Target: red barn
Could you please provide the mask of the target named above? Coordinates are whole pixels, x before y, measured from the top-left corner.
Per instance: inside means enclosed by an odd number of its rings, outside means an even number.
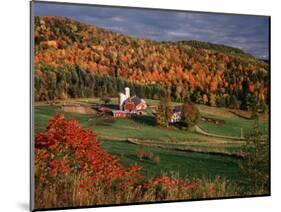
[[[130,98],[128,98],[128,99],[124,101],[123,106],[124,110],[130,111],[146,109],[147,106],[144,100],[139,98],[140,97],[134,96]]]
[[[133,101],[130,99],[129,99],[125,101],[123,106],[125,111],[132,111],[136,109],[136,105],[135,105],[134,101]]]

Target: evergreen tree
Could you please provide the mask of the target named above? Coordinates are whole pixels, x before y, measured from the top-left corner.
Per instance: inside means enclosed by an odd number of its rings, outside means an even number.
[[[242,95],[241,99],[242,101],[241,105],[241,109],[246,110],[248,109],[248,103],[247,99],[248,95],[249,83],[247,79],[244,79],[242,83]]]
[[[229,107],[233,109],[237,109],[238,101],[236,96],[235,95],[231,95],[229,101]]]
[[[251,111],[251,118],[255,119],[256,118],[258,117],[257,110],[257,98],[256,96],[252,94],[248,94],[246,99],[247,105],[247,109]]]
[[[269,142],[268,137],[264,137],[259,128],[258,119],[256,119],[250,136],[247,138],[246,143],[243,147],[242,151],[245,158],[241,161],[240,166],[242,173],[247,181],[247,186],[251,187],[251,191],[255,191],[258,194],[265,194],[269,192]]]

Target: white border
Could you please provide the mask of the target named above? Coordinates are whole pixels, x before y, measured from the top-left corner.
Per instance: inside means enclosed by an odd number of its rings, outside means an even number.
[[[26,0],[7,0],[1,2],[0,23],[1,30],[0,35],[1,46],[0,85],[1,100],[0,107],[0,125],[0,162],[1,166],[0,185],[0,211],[27,211],[29,202],[29,84],[29,2]],[[213,211],[217,212],[224,211],[232,212],[243,211],[275,211],[280,206],[281,188],[280,183],[281,179],[280,156],[281,144],[279,131],[281,104],[280,105],[281,77],[280,57],[281,39],[281,18],[280,7],[277,0],[257,0],[253,1],[249,0],[175,0],[171,1],[157,0],[138,0],[134,1],[128,0],[67,0],[67,2],[141,7],[186,10],[235,13],[246,14],[271,15],[272,36],[271,39],[272,49],[271,53],[272,71],[272,90],[271,94],[272,100],[271,110],[272,114],[272,161],[272,197],[239,199],[231,200],[217,200],[196,202],[174,203],[150,205],[127,206],[87,209],[81,209],[85,211],[117,211],[128,212],[132,210],[137,212],[145,210],[152,211],[158,210],[167,211],[175,210],[182,211]]]

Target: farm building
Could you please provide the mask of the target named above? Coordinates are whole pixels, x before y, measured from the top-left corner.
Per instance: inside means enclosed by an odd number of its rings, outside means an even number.
[[[135,115],[141,115],[145,114],[146,113],[142,111],[140,111],[147,108],[146,102],[142,99],[138,97],[135,95],[132,97],[130,97],[130,90],[127,86],[125,89],[125,93],[119,93],[119,110],[111,110],[112,116],[117,118],[118,117],[122,118],[129,117]]]
[[[125,89],[125,94],[123,93],[119,93],[119,104],[120,110],[132,112],[133,111],[137,111],[142,110],[147,108],[146,102],[142,99],[137,96],[130,97],[130,90],[127,86]]]
[[[123,104],[123,110],[126,111],[134,111],[136,109],[136,105],[135,104],[131,99],[127,99]]]
[[[176,105],[178,106],[175,106],[173,110],[173,114],[170,122],[172,123],[176,123],[180,121],[181,119],[181,112],[182,106],[180,105]]]
[[[147,106],[144,100],[139,98],[140,97],[134,96],[130,98],[128,98],[128,99],[124,101],[123,106],[124,110],[128,110],[131,111],[135,110],[140,111],[138,110],[146,109]]]
[[[138,110],[130,111],[126,110],[122,111],[123,110],[112,110],[111,112],[113,117],[118,117],[122,118],[129,117],[137,115],[145,115],[147,114],[143,111],[136,111]]]
[[[135,115],[142,115],[147,114],[143,111],[142,110],[147,108],[146,102],[142,99],[138,97],[135,95],[132,97],[130,97],[130,90],[127,86],[125,89],[125,94],[123,93],[119,93],[119,110],[116,108],[111,106],[105,107],[106,106],[101,106],[97,108],[98,111],[104,113],[111,113],[113,117],[118,117],[122,118],[129,117]]]
[[[112,111],[112,116],[117,118],[118,117],[122,118],[129,117],[131,114],[128,112],[120,110],[112,110],[111,113]]]

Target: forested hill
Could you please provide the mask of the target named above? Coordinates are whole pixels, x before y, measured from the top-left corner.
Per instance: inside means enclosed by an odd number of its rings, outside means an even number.
[[[242,107],[247,108],[249,104],[263,105],[267,101],[268,93],[269,68],[267,64],[236,48],[196,41],[158,42],[125,35],[119,33],[107,31],[103,29],[63,17],[35,17],[35,100],[46,100],[60,98],[88,97],[105,95],[114,96],[126,85],[130,86],[133,92],[137,93],[141,97],[157,99],[164,95],[171,95],[174,101],[182,101],[189,100],[199,103],[217,106]]]
[[[224,45],[222,44],[215,44],[207,42],[192,40],[188,40],[190,41],[179,41],[177,42],[181,45],[187,45],[191,46],[195,48],[199,48],[208,49],[216,51],[227,54],[228,55],[241,56],[239,57],[249,58],[249,57],[253,59],[253,56],[249,54],[238,48],[233,47]]]

